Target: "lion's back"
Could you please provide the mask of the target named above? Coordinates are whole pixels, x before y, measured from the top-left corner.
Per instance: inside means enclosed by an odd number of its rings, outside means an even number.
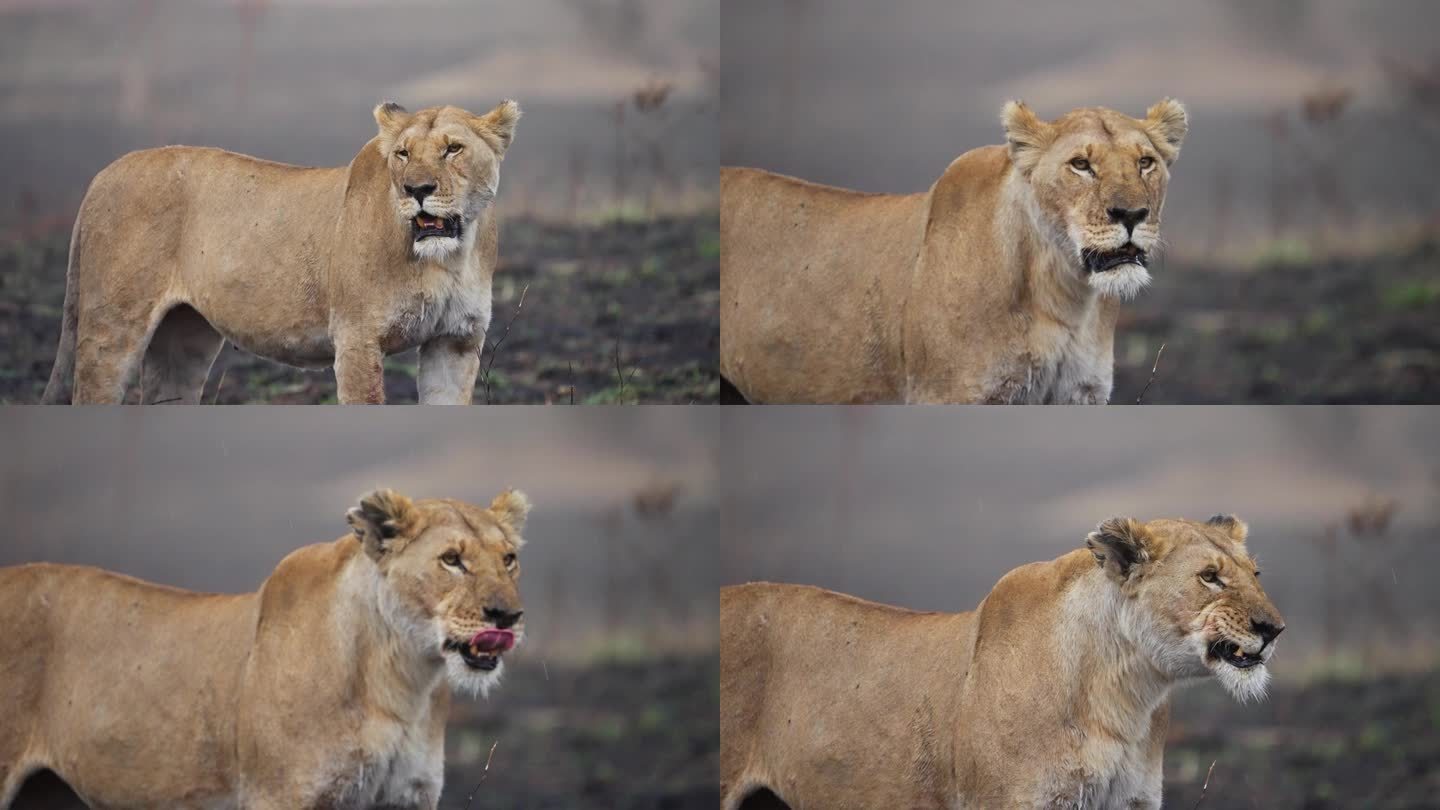
[[[723,168],[721,182],[721,371],[751,399],[770,402],[801,401],[836,402],[885,400],[898,398],[899,347],[896,316],[902,304],[905,282],[923,236],[927,195],[865,194],[753,169]]]
[[[944,751],[953,710],[953,692],[943,688],[964,678],[969,614],[926,613],[889,606],[810,586],[755,583],[721,590],[721,753],[722,795],[745,790],[751,782],[775,785],[786,774],[806,774],[794,788],[807,802],[819,805],[940,807],[949,789]],[[867,768],[837,768],[837,763],[866,762]],[[891,776],[880,781],[868,777],[877,771]]]
[[[137,761],[164,762],[178,771],[207,762],[212,769],[228,761],[233,740],[223,708],[236,687],[254,633],[254,595],[231,596],[195,593],[153,584],[95,568],[41,563],[0,569],[0,624],[7,628],[0,645],[0,713],[9,728],[23,732],[53,758],[80,763],[73,778],[123,792],[130,780],[122,776],[107,740],[128,739],[126,753]],[[84,695],[86,711],[73,711],[73,699]],[[139,796],[144,785],[133,783]]]

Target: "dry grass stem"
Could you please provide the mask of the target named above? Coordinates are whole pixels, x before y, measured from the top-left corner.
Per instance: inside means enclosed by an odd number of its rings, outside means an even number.
[[[514,323],[521,313],[529,284],[523,287],[514,310],[506,324],[500,337],[491,345],[489,359],[482,377],[485,393],[486,404],[492,403],[491,391],[492,379],[491,372],[500,348],[507,338]]]
[[[498,738],[492,745],[482,772],[482,775],[480,779],[467,797],[467,810],[469,809],[476,793],[487,777],[493,755],[498,744]]]
[[[1136,404],[1143,404],[1143,398],[1155,380],[1161,356],[1166,344],[1162,343],[1158,350],[1151,374],[1145,385],[1137,397]]]

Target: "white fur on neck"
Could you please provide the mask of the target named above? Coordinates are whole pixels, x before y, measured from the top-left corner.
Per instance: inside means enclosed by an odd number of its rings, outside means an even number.
[[[369,706],[351,744],[359,747],[359,754],[348,766],[359,770],[342,769],[329,777],[347,802],[359,806],[421,806],[437,798],[443,785],[443,744],[437,746],[429,733],[436,690],[445,688],[440,648],[431,642],[432,625],[403,604],[372,560],[363,554],[353,555],[342,575],[338,590],[337,635],[346,652],[365,656],[356,663]],[[356,643],[367,632],[378,636],[373,643]]]
[[[478,219],[466,228],[460,250],[448,254],[443,260],[416,259],[418,306],[412,301],[403,302],[390,317],[393,328],[404,334],[411,345],[418,345],[438,335],[473,336],[483,340],[492,316],[492,277],[475,258],[477,235],[484,222]]]
[[[1098,671],[1113,681],[1080,690],[1097,701],[1091,707],[1092,715],[1102,718],[1108,727],[1128,739],[1141,739],[1148,733],[1150,717],[1176,681],[1165,643],[1137,600],[1125,598],[1119,586],[1097,567],[1075,580],[1065,592],[1062,609],[1061,630],[1063,648],[1075,652],[1065,660],[1073,670],[1066,682],[1074,684]],[[1092,672],[1083,671],[1088,663]]]
[[[1061,666],[1074,717],[1082,719],[1076,734],[1075,761],[1064,763],[1054,774],[1048,793],[1056,798],[1056,805],[1080,808],[1127,806],[1138,800],[1159,807],[1162,775],[1152,765],[1150,754],[1153,714],[1167,698],[1174,681],[1145,652],[1153,642],[1152,632],[1135,601],[1127,599],[1098,567],[1076,579],[1064,593],[1055,642],[1062,651]]]
[[[352,558],[342,576],[339,596],[342,607],[337,618],[342,625],[339,637],[352,650],[364,650],[371,658],[360,664],[372,678],[378,676],[383,684],[394,688],[381,690],[379,694],[395,698],[396,705],[389,707],[400,711],[428,700],[441,675],[441,646],[435,640],[434,622],[420,616],[403,604],[374,561],[361,553]],[[352,641],[367,630],[380,635],[379,644],[360,646]],[[353,612],[343,608],[350,605],[357,606]]]
[[[1004,181],[996,237],[1006,252],[1006,265],[1023,267],[1023,280],[1035,305],[1051,317],[1033,319],[1027,336],[1030,365],[1024,390],[1014,401],[1027,403],[1088,404],[1105,403],[1109,398],[1113,373],[1113,354],[1096,321],[1100,316],[1097,291],[1084,280],[1084,272],[1066,231],[1043,215],[1031,185],[1014,170]],[[1017,233],[1027,235],[1023,241],[1014,238]]]

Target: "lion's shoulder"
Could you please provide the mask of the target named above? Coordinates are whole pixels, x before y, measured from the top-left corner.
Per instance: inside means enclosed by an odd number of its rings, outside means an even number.
[[[991,145],[970,150],[955,158],[936,181],[932,194],[936,202],[972,202],[978,200],[985,202],[982,211],[992,218],[999,209],[1000,192],[1013,164],[1004,146]]]

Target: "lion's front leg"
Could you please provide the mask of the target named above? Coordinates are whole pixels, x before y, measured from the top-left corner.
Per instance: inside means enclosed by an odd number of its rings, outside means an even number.
[[[377,342],[368,340],[337,340],[335,366],[339,403],[344,404],[383,404],[385,400],[382,363],[383,355]]]
[[[471,404],[480,362],[479,354],[481,338],[473,337],[438,336],[424,343],[419,350],[418,396],[420,404]]]

